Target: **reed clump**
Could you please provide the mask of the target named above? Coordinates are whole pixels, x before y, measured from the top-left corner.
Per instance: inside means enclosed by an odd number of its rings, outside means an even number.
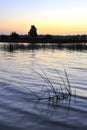
[[[45,72],[40,66],[41,70],[42,73],[39,72],[33,69],[31,70],[38,75],[43,80],[45,84],[45,89],[44,87],[43,91],[41,91],[40,95],[35,93],[36,92],[34,92],[29,88],[28,88],[31,92],[37,99],[41,101],[44,100],[51,101],[52,103],[65,100],[71,97],[72,95],[71,87],[68,75],[66,70],[64,66],[64,75],[62,76],[57,69],[54,69],[54,70],[57,74],[58,78],[61,82],[58,81],[56,87],[55,86],[55,85],[50,79],[47,75],[47,73],[45,73]]]

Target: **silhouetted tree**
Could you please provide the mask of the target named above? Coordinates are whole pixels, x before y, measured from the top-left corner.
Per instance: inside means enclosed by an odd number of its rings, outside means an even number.
[[[19,34],[15,33],[17,32],[13,32],[10,34],[10,38],[16,40],[14,39],[18,39],[19,38]]]
[[[32,25],[29,32],[28,33],[30,36],[35,37],[37,36],[37,30],[35,26],[33,25]]]

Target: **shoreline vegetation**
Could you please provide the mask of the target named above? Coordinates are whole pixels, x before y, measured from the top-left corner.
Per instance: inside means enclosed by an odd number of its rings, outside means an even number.
[[[33,25],[31,25],[31,27],[28,33],[29,34],[21,35],[17,34],[19,33],[13,32],[9,35],[5,35],[5,34],[0,35],[0,42],[6,42],[13,43],[11,42],[18,43],[87,43],[87,36],[86,34],[82,35],[52,35],[48,34],[44,35],[38,35],[37,32],[37,28]]]
[[[0,42],[6,42],[13,43],[11,42],[17,43],[21,43],[19,42],[24,43],[87,43],[87,35],[70,35],[66,36],[60,35],[48,35],[50,34],[42,35],[33,36],[27,35],[20,35],[15,32],[14,32],[9,35],[3,35],[5,34],[0,35]]]

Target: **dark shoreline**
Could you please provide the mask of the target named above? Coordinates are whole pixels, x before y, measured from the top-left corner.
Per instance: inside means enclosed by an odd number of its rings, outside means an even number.
[[[39,35],[35,37],[32,37],[28,35],[20,35],[16,34],[18,35],[0,35],[0,42],[6,42],[13,43],[11,42],[18,43],[62,43],[60,44],[65,43],[87,43],[87,35],[70,35],[66,36],[54,35]]]

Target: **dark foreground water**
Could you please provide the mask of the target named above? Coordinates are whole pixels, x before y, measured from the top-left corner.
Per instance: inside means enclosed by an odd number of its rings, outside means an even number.
[[[54,130],[87,130],[87,51],[85,50],[78,51],[74,50],[75,51],[64,49],[58,49],[50,47],[37,48],[36,49],[28,46],[28,50],[26,47],[25,48],[26,44],[19,47],[18,49],[16,45],[16,47],[12,48],[12,46],[7,43],[6,46],[2,42],[0,45],[0,101],[0,130],[49,130],[47,129]],[[47,76],[55,88],[58,89],[59,85],[58,83],[62,83],[62,82],[61,78],[59,78],[58,74],[59,72],[65,81],[66,83],[66,80],[63,66],[65,66],[71,86],[72,91],[72,95],[71,98],[61,101],[58,100],[57,102],[45,100],[38,100],[37,95],[41,97],[42,96],[49,96],[49,93],[46,85],[48,85],[49,86],[43,78],[41,78],[41,74]]]

